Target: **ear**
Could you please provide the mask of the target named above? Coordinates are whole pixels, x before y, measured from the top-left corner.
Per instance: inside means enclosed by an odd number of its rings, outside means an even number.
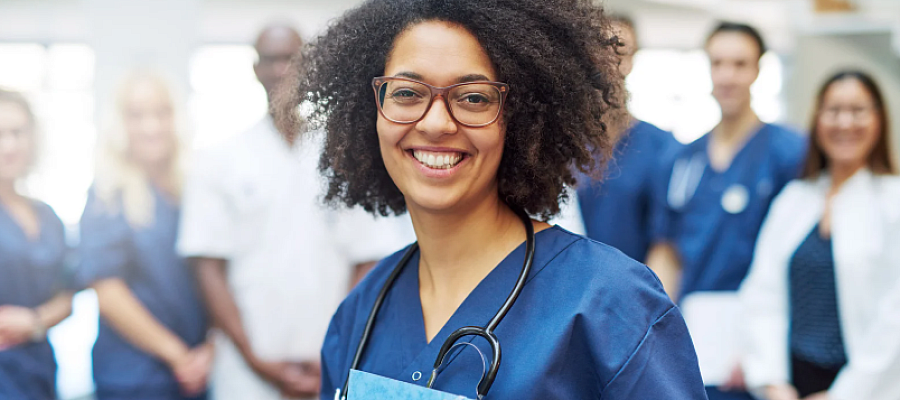
[[[258,81],[260,81],[260,73],[259,69],[260,67],[259,62],[255,62],[253,65],[253,67],[254,73]]]

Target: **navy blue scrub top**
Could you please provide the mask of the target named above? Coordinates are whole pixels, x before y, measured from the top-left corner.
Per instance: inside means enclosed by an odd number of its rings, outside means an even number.
[[[652,213],[660,211],[661,207],[653,203],[660,200],[653,196],[655,192],[653,186],[660,174],[666,174],[666,160],[683,146],[670,134],[645,121],[638,121],[616,145],[613,161],[608,164],[605,180],[595,182],[584,176],[579,180],[578,199],[586,231],[586,236],[597,241],[613,246],[635,260],[644,261],[652,241]]]
[[[67,288],[65,267],[66,249],[63,224],[51,208],[42,202],[33,201],[33,206],[39,220],[40,234],[37,240],[30,240],[1,204],[0,207],[0,305],[11,305],[32,308],[38,307],[49,300],[62,290]],[[56,398],[55,383],[56,365],[53,352],[47,339],[37,343],[28,343],[10,349],[0,350],[0,400],[15,400],[26,399],[47,400]]]
[[[773,199],[789,181],[798,176],[805,156],[805,139],[794,132],[773,124],[764,124],[735,156],[727,170],[718,172],[709,167],[708,149],[710,133],[681,149],[668,171],[657,183],[662,196],[667,196],[670,201],[664,204],[654,229],[657,240],[673,243],[682,263],[682,277],[680,298],[695,291],[736,291],[748,272],[759,230]],[[736,184],[743,186],[747,193],[745,207],[737,213],[727,212],[721,203],[725,192]],[[686,199],[683,205],[672,204],[672,195]],[[699,168],[686,173],[693,159]],[[673,181],[690,183],[686,185],[675,185]],[[691,183],[696,183],[692,194]]]
[[[556,226],[537,233],[534,265],[521,296],[495,331],[501,344],[503,359],[495,382],[486,399],[544,400],[549,399],[706,399],[692,342],[680,313],[664,292],[658,280],[650,270],[611,247],[571,233]],[[388,293],[376,321],[359,369],[397,380],[425,385],[440,347],[453,330],[465,326],[486,324],[506,299],[520,273],[525,252],[523,243],[502,261],[471,293],[432,341],[427,344],[419,293],[418,254],[412,258]],[[379,291],[402,255],[403,250],[383,260],[344,301],[333,318],[322,349],[322,400],[331,400],[344,382],[367,318]],[[484,365],[478,353],[469,346],[463,346],[437,378],[434,389],[474,398]],[[478,338],[463,340],[475,343],[488,358],[491,353],[487,343]]]
[[[110,207],[100,201],[92,191],[88,199],[81,221],[80,266],[77,272],[78,281],[85,286],[106,278],[121,278],[138,299],[156,319],[192,347],[201,344],[205,339],[208,326],[205,311],[199,299],[195,278],[189,266],[176,253],[175,246],[180,212],[179,208],[154,189],[153,193],[155,206],[153,223],[147,227],[135,228],[129,224],[122,213],[109,211],[120,209],[119,205]],[[162,361],[131,345],[100,317],[98,337],[93,349],[93,372],[98,400],[113,399],[182,399],[177,382],[168,366]]]

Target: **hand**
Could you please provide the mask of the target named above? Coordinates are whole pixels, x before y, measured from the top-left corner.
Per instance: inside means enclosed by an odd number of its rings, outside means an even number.
[[[766,386],[765,391],[765,395],[768,400],[798,400],[799,396],[796,390],[792,385],[788,384],[779,384],[777,385],[770,385]]]
[[[320,365],[318,361],[301,361],[303,362],[290,363],[286,371],[285,382],[286,386],[290,388],[292,392],[300,394],[299,397],[317,396],[320,392],[321,376]]]
[[[744,379],[744,375],[741,364],[738,362],[732,369],[728,379],[725,383],[721,388],[722,390],[729,391],[746,391],[746,384]]]
[[[184,395],[190,397],[196,396],[204,392],[207,387],[209,373],[211,368],[213,357],[213,346],[207,342],[188,351],[185,355],[172,365],[172,369],[175,376]]]
[[[319,379],[319,370],[318,363],[304,363],[276,362],[264,361],[254,358],[251,367],[259,376],[276,386],[281,391],[283,396],[291,398],[295,398],[314,397],[318,395],[320,382]]]
[[[828,396],[827,391],[821,391],[823,392],[818,392],[810,395],[804,398],[803,400],[828,400]]]
[[[0,349],[14,347],[30,341],[35,330],[39,325],[38,316],[34,310],[26,307],[4,305],[0,307]]]

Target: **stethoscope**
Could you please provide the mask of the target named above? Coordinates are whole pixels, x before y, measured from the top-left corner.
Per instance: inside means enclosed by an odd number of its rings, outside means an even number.
[[[689,159],[678,159],[673,167],[669,183],[669,188],[667,194],[667,202],[672,209],[682,210],[695,195],[708,164],[704,158],[704,154],[696,153]],[[733,183],[723,192],[720,202],[721,207],[730,214],[739,214],[745,210],[749,202],[750,193],[746,186],[740,183]]]
[[[682,158],[677,160],[673,167],[669,182],[667,194],[667,203],[672,209],[681,210],[689,203],[696,193],[708,165],[705,152],[696,152],[688,159]],[[750,190],[742,182],[748,182],[752,180],[752,169],[747,169],[737,182],[731,184],[724,190],[720,202],[721,207],[730,214],[739,214],[747,208],[750,198]],[[765,152],[767,142],[756,142],[751,149],[750,158],[754,160],[760,160]],[[771,190],[771,186],[765,186],[765,181],[757,185],[757,192],[767,192]],[[768,127],[763,124],[756,133]]]
[[[500,366],[501,356],[501,350],[499,340],[493,331],[503,319],[515,302],[523,289],[532,266],[535,252],[535,232],[529,216],[523,210],[513,209],[524,224],[526,231],[526,254],[522,269],[512,291],[494,316],[484,327],[472,326],[462,327],[451,333],[442,346],[435,361],[431,375],[427,383],[428,388],[432,387],[446,356],[460,339],[467,336],[480,336],[488,342],[492,351],[492,359],[490,365],[477,387],[478,398],[482,399],[486,395],[493,384]],[[405,253],[381,289],[370,312],[366,324],[343,387],[338,393],[338,399],[347,400],[349,380],[349,371],[358,369],[376,319],[379,310],[389,290],[396,279],[418,249],[418,244],[414,243]]]

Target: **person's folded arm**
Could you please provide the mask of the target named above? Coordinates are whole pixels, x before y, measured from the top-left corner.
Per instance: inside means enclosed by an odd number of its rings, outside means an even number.
[[[120,278],[108,278],[94,282],[91,286],[95,291],[97,295],[100,316],[118,333],[134,346],[164,361],[173,368],[183,361],[189,350],[189,346],[170,330],[157,320],[135,296],[125,283]]]

